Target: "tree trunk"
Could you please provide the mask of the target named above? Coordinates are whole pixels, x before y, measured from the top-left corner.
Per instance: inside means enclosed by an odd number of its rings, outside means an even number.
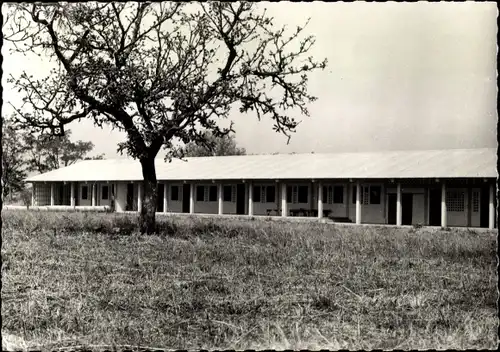
[[[143,192],[141,193],[142,199],[142,205],[140,211],[139,227],[141,234],[152,234],[156,232],[155,216],[157,200],[157,183],[155,165],[154,158],[146,158],[140,160],[142,168],[143,178]]]

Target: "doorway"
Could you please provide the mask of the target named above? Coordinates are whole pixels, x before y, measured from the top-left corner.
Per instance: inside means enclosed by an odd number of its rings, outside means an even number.
[[[245,214],[245,185],[243,184],[237,184],[236,189],[236,213],[241,215]]]
[[[132,211],[133,209],[134,190],[134,184],[130,183],[128,184],[127,185],[126,206],[126,211]]]
[[[403,193],[402,196],[402,225],[412,225],[413,203],[413,194],[411,193]]]
[[[402,225],[412,225],[413,201],[413,193],[402,193]],[[393,194],[389,193],[388,196],[388,224],[393,224],[393,225],[397,223],[397,194]]]
[[[157,200],[156,211],[158,212],[162,212],[164,211],[163,207],[164,201],[163,203],[164,195],[164,189],[165,185],[162,183],[157,185]]]
[[[190,211],[190,205],[191,189],[190,184],[183,184],[183,188],[182,207],[182,212],[185,213],[189,213]]]
[[[397,194],[389,193],[388,196],[388,224],[396,225],[397,207]]]
[[[441,190],[439,189],[429,189],[429,225],[432,226],[441,226]]]

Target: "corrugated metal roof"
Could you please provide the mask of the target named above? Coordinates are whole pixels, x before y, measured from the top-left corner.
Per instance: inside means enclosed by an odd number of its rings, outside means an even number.
[[[307,179],[356,178],[460,178],[470,177],[497,178],[497,157],[495,148],[484,148],[482,149],[460,149],[438,150],[369,152],[352,153],[255,155],[189,158],[185,161],[176,159],[169,163],[160,158],[156,160],[157,180],[214,180],[247,179]],[[136,181],[143,179],[139,161],[130,159],[85,160],[73,165],[29,178],[28,182],[45,181]]]

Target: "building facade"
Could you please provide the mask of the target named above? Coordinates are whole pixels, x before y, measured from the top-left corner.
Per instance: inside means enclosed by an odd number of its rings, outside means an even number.
[[[362,224],[379,224],[481,227],[496,228],[496,151],[491,149],[476,149],[471,150],[359,153],[275,155],[189,158],[185,161],[175,160],[170,163],[157,159],[158,198],[157,211],[161,213],[176,213],[263,216],[276,216],[327,217],[335,221]],[[33,207],[112,209],[117,212],[138,211],[141,207],[143,192],[139,162],[131,160],[88,160],[68,167],[32,177],[28,181],[33,183]]]

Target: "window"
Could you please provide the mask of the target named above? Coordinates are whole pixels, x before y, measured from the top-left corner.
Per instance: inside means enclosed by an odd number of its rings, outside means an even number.
[[[381,202],[381,187],[379,186],[370,186],[370,196],[369,194],[370,200],[370,204],[380,204]]]
[[[108,200],[109,198],[109,187],[107,186],[102,186],[101,190],[102,196],[102,200]]]
[[[82,200],[87,200],[88,198],[88,186],[82,186]]]
[[[299,186],[298,189],[298,203],[308,203],[308,186]]]
[[[448,211],[455,212],[463,212],[465,208],[465,199],[464,192],[458,191],[447,191],[446,196],[446,206]]]
[[[266,202],[270,203],[274,203],[276,200],[276,191],[275,186],[267,186],[266,189]]]
[[[253,202],[261,202],[261,186],[253,186],[253,192],[252,197]]]
[[[287,203],[308,203],[308,186],[287,186]]]
[[[203,185],[199,185],[197,186],[196,187],[196,201],[204,201],[205,197],[204,190],[205,192],[205,187]]]
[[[296,188],[291,186],[287,186],[286,189],[286,195],[287,203],[292,203],[293,193],[293,188]]]
[[[179,187],[177,186],[171,186],[170,193],[171,197],[170,197],[172,201],[178,201],[179,199]]]
[[[212,202],[217,201],[217,186],[210,186],[209,189],[209,201]]]
[[[226,202],[231,202],[232,200],[232,186],[228,185],[230,186],[224,186],[223,189],[223,201]]]
[[[322,199],[323,203],[328,203],[328,195],[329,187],[327,186],[323,186],[322,193]]]
[[[344,187],[342,186],[334,186],[333,189],[333,203],[338,204],[343,204],[344,202],[343,197],[344,199]]]
[[[479,192],[477,191],[473,191],[472,196],[472,211],[475,212],[479,212]]]
[[[361,196],[360,203],[365,205],[370,204],[381,204],[381,186],[375,185],[369,186],[361,186]],[[352,203],[354,204],[356,203],[356,199],[357,187],[354,185],[352,188]],[[343,194],[343,189],[342,192]]]

